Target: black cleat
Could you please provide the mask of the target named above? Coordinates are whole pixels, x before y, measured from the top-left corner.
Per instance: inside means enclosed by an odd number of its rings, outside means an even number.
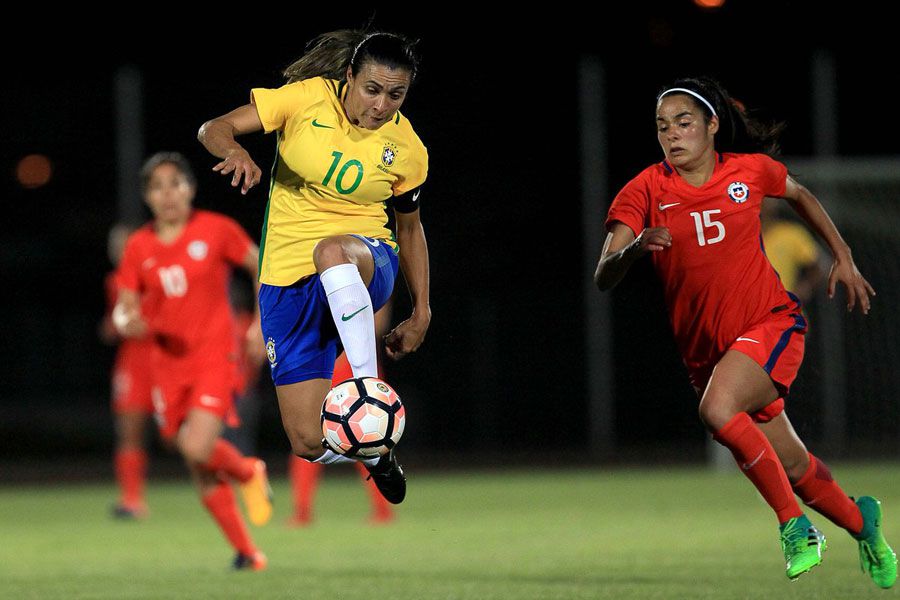
[[[389,502],[393,504],[399,504],[404,500],[406,492],[406,479],[401,466],[399,465],[392,449],[389,453],[381,456],[378,462],[373,466],[365,465],[370,474],[368,479],[373,479],[376,486],[384,498]]]

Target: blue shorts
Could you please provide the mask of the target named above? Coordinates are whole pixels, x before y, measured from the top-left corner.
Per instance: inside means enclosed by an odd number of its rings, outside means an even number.
[[[339,338],[319,275],[315,274],[304,278],[289,286],[260,285],[259,300],[261,323],[273,380],[276,386],[289,384],[317,378],[332,378]],[[379,310],[390,298],[398,269],[398,258],[392,247],[381,241],[354,235],[366,244],[374,259],[375,268],[373,277],[367,288],[372,301],[373,312]]]

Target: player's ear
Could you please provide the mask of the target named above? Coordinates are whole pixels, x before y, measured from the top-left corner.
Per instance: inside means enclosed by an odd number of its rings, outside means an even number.
[[[345,76],[346,81],[349,83],[351,82],[353,78],[352,67],[351,65],[348,65],[347,70]]]
[[[718,132],[719,128],[719,119],[717,115],[713,115],[710,119],[708,126],[709,133],[714,136]]]

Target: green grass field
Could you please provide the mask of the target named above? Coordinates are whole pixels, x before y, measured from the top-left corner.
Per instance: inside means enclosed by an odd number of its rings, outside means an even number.
[[[276,516],[268,526],[252,531],[257,542],[270,558],[267,572],[228,572],[231,552],[185,482],[149,482],[150,519],[143,522],[114,522],[107,514],[115,492],[112,485],[0,487],[0,598],[206,598],[407,599],[752,598],[886,598],[899,592],[878,590],[858,569],[856,542],[820,516],[813,520],[828,535],[829,547],[824,564],[795,582],[786,580],[774,517],[741,474],[716,474],[698,468],[670,468],[653,470],[595,470],[411,474],[409,495],[393,525],[377,527],[366,526],[367,500],[359,481],[345,469],[324,477],[318,496],[316,522],[306,529],[288,529],[283,524],[291,509],[286,483],[276,482]],[[872,493],[884,500],[887,539],[900,543],[900,465],[838,465],[832,470],[849,493]]]

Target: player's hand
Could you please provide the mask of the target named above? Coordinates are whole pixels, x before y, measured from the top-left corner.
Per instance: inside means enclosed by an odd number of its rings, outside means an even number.
[[[264,363],[267,359],[267,351],[260,324],[256,319],[248,328],[244,337],[245,355],[249,363],[255,367]]]
[[[650,252],[656,252],[661,251],[671,246],[672,238],[668,228],[664,227],[653,227],[651,228],[645,228],[637,237],[633,243],[633,245],[641,255]]]
[[[870,297],[876,295],[875,291],[869,283],[861,274],[857,268],[851,256],[848,254],[844,256],[837,256],[831,268],[828,279],[828,297],[833,298],[835,293],[837,281],[843,283],[847,291],[847,308],[848,312],[852,311],[858,304],[862,312],[867,315],[871,306]]]
[[[129,310],[122,304],[117,304],[112,312],[112,322],[117,332],[124,338],[143,338],[147,331],[147,324],[141,317],[139,311],[135,310]]]
[[[388,357],[397,361],[407,354],[418,349],[424,340],[430,321],[430,313],[427,317],[419,316],[415,312],[412,316],[400,324],[384,337],[385,351]]]
[[[251,188],[260,182],[262,173],[260,168],[254,162],[247,151],[242,148],[231,151],[227,157],[213,167],[213,171],[218,172],[223,175],[232,174],[232,179],[231,183],[232,187],[237,187],[243,181],[241,188],[241,193],[245,195]]]

